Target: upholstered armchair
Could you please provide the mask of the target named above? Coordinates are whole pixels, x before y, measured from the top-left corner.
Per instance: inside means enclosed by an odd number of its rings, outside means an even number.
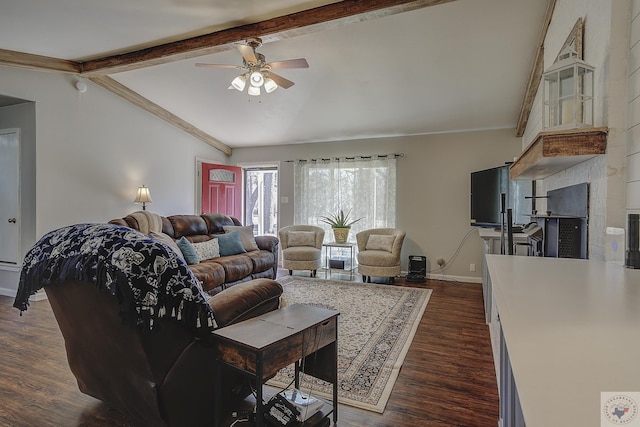
[[[283,227],[279,231],[280,245],[282,249],[283,268],[288,269],[291,276],[293,270],[311,270],[311,277],[315,277],[317,273],[317,269],[321,267],[322,246],[325,232],[322,228],[310,225],[292,225]]]
[[[358,247],[358,272],[363,276],[363,281],[370,282],[372,276],[379,277],[389,277],[390,282],[394,282],[395,276],[399,275],[401,271],[401,251],[404,238],[406,233],[402,230],[391,228],[380,228],[376,229],[371,229],[360,232],[356,236]]]

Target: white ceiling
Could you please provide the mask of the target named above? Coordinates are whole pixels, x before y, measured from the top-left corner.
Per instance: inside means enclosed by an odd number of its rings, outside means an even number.
[[[194,67],[196,62],[242,65],[239,51],[234,49],[215,54],[112,74],[112,78],[195,126],[230,147],[241,147],[501,128],[515,128],[547,6],[548,0],[456,0],[451,2],[265,43],[258,50],[270,61],[305,57],[311,68],[278,71],[280,75],[295,82],[294,86],[257,97],[226,89],[239,70]],[[271,0],[55,0],[0,0],[0,49],[4,49],[70,60],[92,59],[272,18],[331,3],[327,1]],[[89,84],[89,90],[99,90]]]

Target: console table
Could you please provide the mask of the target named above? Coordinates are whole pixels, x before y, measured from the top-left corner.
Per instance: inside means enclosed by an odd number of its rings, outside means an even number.
[[[492,302],[490,329],[494,358],[498,364],[497,375],[499,388],[501,425],[505,427],[519,426],[538,427],[565,425],[588,427],[599,427],[602,414],[601,392],[640,392],[640,371],[637,367],[640,359],[640,342],[637,338],[640,321],[640,270],[627,269],[618,264],[604,261],[556,258],[486,255]]]
[[[299,388],[299,373],[301,369],[307,374],[331,383],[333,387],[332,409],[323,415],[326,416],[332,411],[334,425],[337,421],[337,317],[340,312],[303,304],[293,304],[251,319],[214,331],[216,348],[218,356],[217,369],[231,368],[255,379],[257,392],[256,401],[256,426],[264,426],[263,385],[266,379],[272,377],[281,369],[291,364],[295,364],[295,386]],[[221,397],[221,382],[216,382],[215,404],[216,418],[216,425],[218,427],[222,410],[220,401]]]

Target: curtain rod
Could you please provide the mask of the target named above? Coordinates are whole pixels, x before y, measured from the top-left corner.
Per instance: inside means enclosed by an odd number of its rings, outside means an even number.
[[[347,161],[359,159],[364,160],[369,160],[384,159],[392,157],[397,158],[405,157],[405,153],[391,153],[387,154],[360,155],[352,156],[333,157],[323,158],[302,159],[290,160],[284,160],[288,163],[295,162],[323,162],[334,160],[340,161],[341,160],[347,160]]]

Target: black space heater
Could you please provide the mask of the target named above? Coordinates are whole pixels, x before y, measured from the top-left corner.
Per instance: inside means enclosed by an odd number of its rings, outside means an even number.
[[[406,277],[406,282],[424,282],[426,279],[426,257],[422,256],[410,255],[409,258],[408,269],[408,273]]]

